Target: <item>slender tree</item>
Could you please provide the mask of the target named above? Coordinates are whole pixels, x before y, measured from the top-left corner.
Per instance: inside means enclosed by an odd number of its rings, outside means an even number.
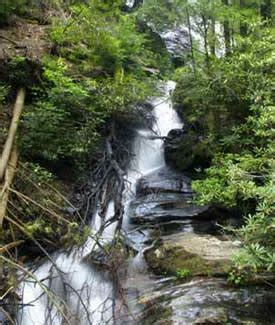
[[[211,22],[211,38],[212,36],[211,43],[211,53],[214,57],[216,54],[216,32],[215,23],[216,25],[215,19],[216,18],[212,17]]]
[[[192,33],[192,29],[191,24],[189,10],[187,6],[186,8],[186,16],[188,28],[188,32],[190,45],[190,49],[192,64],[193,70],[195,74],[196,72],[196,65],[194,51],[193,40]]]
[[[226,55],[229,55],[231,52],[231,43],[230,39],[231,39],[230,27],[229,20],[226,18],[223,23],[224,37],[225,51]],[[227,0],[222,0],[223,4],[224,4],[225,8],[229,6],[229,1]]]
[[[208,42],[208,31],[209,27],[208,25],[207,18],[204,13],[203,15],[202,13],[202,19],[203,31],[204,47],[205,57],[206,65],[209,66],[209,59]]]

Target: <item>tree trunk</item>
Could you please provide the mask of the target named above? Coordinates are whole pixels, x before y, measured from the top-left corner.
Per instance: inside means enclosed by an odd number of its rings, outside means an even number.
[[[203,31],[204,35],[203,34],[204,44],[205,58],[206,66],[209,67],[209,60],[208,43],[208,30],[207,21],[205,16],[202,16],[203,27]]]
[[[214,57],[216,54],[216,47],[215,44],[216,46],[215,42],[216,44],[215,40],[216,36],[215,25],[215,20],[216,19],[212,18],[211,23],[211,35],[212,33],[211,38],[212,38],[211,41],[211,53]]]
[[[230,25],[228,20],[227,19],[223,22],[224,36],[225,52],[226,56],[230,55],[231,51],[231,43],[230,38],[231,40],[230,29]],[[224,5],[227,6],[229,6],[229,1],[227,0],[222,0]]]
[[[186,12],[188,28],[188,32],[190,45],[190,49],[192,64],[193,70],[195,74],[196,72],[196,65],[194,53],[193,42],[192,32],[191,25],[190,17],[188,8],[186,8]]]

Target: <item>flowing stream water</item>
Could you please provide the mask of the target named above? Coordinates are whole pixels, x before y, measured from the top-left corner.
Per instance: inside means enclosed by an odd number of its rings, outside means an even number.
[[[132,145],[133,157],[127,173],[124,197],[125,214],[122,226],[137,252],[133,258],[129,258],[127,270],[122,278],[122,283],[128,308],[122,308],[123,303],[119,302],[120,298],[116,294],[115,285],[108,273],[94,266],[85,259],[95,245],[94,239],[90,238],[83,247],[68,254],[64,252],[58,252],[50,256],[58,268],[53,267],[52,262],[48,261],[38,266],[34,274],[44,285],[51,288],[51,293],[45,294],[43,289],[31,278],[23,284],[22,288],[24,306],[18,316],[18,324],[27,325],[64,324],[64,317],[59,309],[58,301],[64,300],[69,310],[63,310],[65,315],[73,315],[66,322],[70,324],[95,324],[157,324],[162,317],[169,317],[169,322],[158,324],[193,324],[197,316],[210,315],[214,317],[226,309],[233,319],[238,320],[244,316],[246,321],[252,321],[244,324],[273,324],[259,321],[258,315],[261,319],[262,308],[268,306],[268,298],[264,298],[252,289],[234,289],[226,287],[225,282],[220,279],[197,279],[185,284],[176,284],[170,277],[159,277],[154,275],[148,270],[143,254],[150,244],[151,226],[141,228],[136,225],[132,225],[130,216],[133,212],[133,204],[137,204],[136,185],[140,178],[166,168],[164,157],[163,140],[156,138],[166,136],[171,129],[181,129],[183,125],[172,105],[170,95],[176,85],[172,82],[166,82],[163,96],[152,100],[154,122],[151,130],[147,129],[136,130],[136,134]],[[106,229],[103,235],[103,241],[107,242],[112,239],[115,227],[114,223]],[[99,229],[100,218],[97,214],[93,219],[91,226],[95,231]],[[155,208],[154,197],[151,202],[149,197],[149,201],[142,202],[141,207],[150,210],[151,205]],[[181,231],[189,232],[194,231],[192,223],[182,225]],[[113,202],[108,205],[107,218],[112,216],[114,211]],[[244,311],[240,309],[240,303],[253,306]],[[166,200],[177,196],[166,192]],[[158,305],[155,298],[161,298]],[[267,311],[266,320],[270,319]]]
[[[35,283],[34,278],[24,282],[22,289],[23,293],[23,304],[26,305],[20,313],[18,319],[19,323],[25,325],[33,324],[37,325],[50,323],[55,324],[62,324],[62,317],[58,311],[58,307],[50,300],[65,299],[70,308],[70,311],[80,309],[86,315],[77,320],[70,321],[83,324],[90,322],[94,324],[102,324],[112,317],[111,307],[113,295],[113,286],[111,281],[106,274],[98,271],[94,268],[83,261],[83,259],[91,250],[94,244],[93,240],[89,239],[82,249],[70,253],[69,255],[63,252],[55,254],[51,257],[59,269],[57,270],[53,267],[51,261],[48,261],[38,267],[34,273],[36,278],[40,280],[46,286],[50,286],[54,294],[49,297],[39,285]],[[126,209],[122,227],[129,230],[129,222],[127,214],[129,203],[135,195],[135,188],[137,180],[141,177],[165,165],[163,147],[163,140],[159,139],[152,139],[156,135],[161,137],[166,136],[171,129],[176,128],[181,128],[182,124],[176,112],[173,110],[170,95],[175,85],[173,82],[168,82],[165,86],[163,97],[152,100],[154,121],[152,130],[136,130],[136,136],[133,143],[133,157],[128,170],[126,182],[128,185],[124,195]],[[103,234],[104,240],[112,239],[112,235],[115,228],[113,223]],[[96,215],[91,225],[94,231],[98,230],[100,223],[100,217]],[[142,246],[143,236],[135,238],[134,234],[133,238],[137,247]],[[107,213],[107,219],[113,215],[113,202],[110,202]],[[62,278],[71,285],[71,288],[64,288]],[[82,307],[78,297],[74,292],[80,293],[83,301]],[[134,265],[142,254],[142,251],[133,262]],[[50,283],[49,277],[53,278]],[[89,311],[89,316],[87,316],[87,310]],[[133,273],[134,268],[133,266],[131,268]],[[83,311],[84,305],[86,310]]]

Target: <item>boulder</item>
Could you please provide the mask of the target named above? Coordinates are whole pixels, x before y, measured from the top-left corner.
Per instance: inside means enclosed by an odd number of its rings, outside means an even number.
[[[237,251],[241,243],[232,241],[225,237],[218,237],[210,235],[200,235],[193,233],[184,234],[180,233],[161,237],[161,241],[158,245],[145,252],[145,258],[148,264],[155,273],[160,274],[170,274],[175,275],[182,270],[186,270],[189,275],[196,276],[218,276],[227,274],[233,264],[232,261],[232,257]]]

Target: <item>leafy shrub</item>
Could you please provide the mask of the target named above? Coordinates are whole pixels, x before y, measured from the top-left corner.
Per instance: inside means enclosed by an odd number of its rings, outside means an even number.
[[[180,269],[176,271],[176,277],[180,279],[184,279],[190,276],[191,274],[190,270],[186,269]]]

